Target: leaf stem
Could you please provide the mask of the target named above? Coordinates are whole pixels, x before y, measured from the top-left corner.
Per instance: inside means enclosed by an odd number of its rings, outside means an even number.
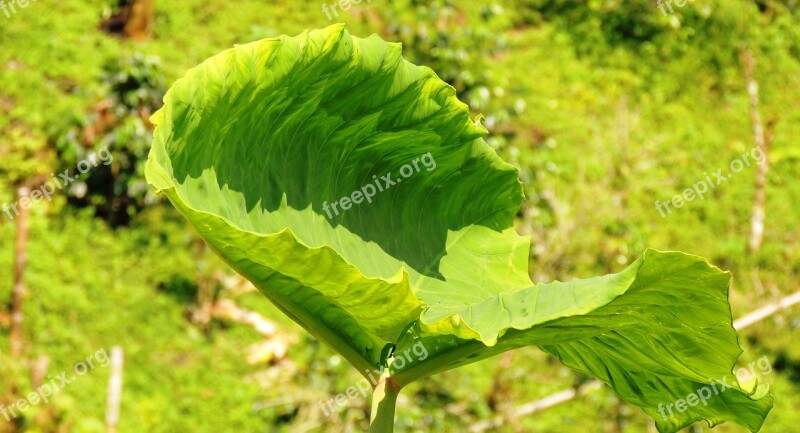
[[[487,346],[478,341],[470,341],[459,346],[436,355],[417,365],[394,375],[393,379],[402,387],[437,373],[455,368],[454,364],[482,351],[486,351],[486,355],[480,358],[492,356],[496,353],[487,351]]]
[[[370,426],[369,433],[392,433],[394,429],[394,418],[398,394],[401,388],[393,378],[384,376],[377,384],[373,393]]]

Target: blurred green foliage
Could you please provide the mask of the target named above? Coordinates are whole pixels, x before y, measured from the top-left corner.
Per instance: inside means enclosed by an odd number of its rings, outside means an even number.
[[[665,16],[651,0],[519,0],[461,1],[373,0],[342,11],[334,20],[346,22],[354,35],[378,34],[403,43],[408,60],[430,66],[460,94],[491,131],[490,144],[519,168],[527,196],[518,217],[518,230],[532,237],[531,266],[534,281],[564,280],[620,270],[647,247],[686,251],[703,256],[733,274],[731,300],[735,318],[800,287],[800,192],[797,177],[800,172],[800,7],[795,0],[695,0]],[[195,432],[350,432],[365,428],[368,402],[356,398],[327,418],[318,406],[358,381],[358,373],[275,310],[256,292],[235,299],[244,307],[260,312],[297,337],[286,360],[270,366],[245,363],[247,347],[261,338],[249,327],[213,322],[208,332],[187,321],[199,279],[194,235],[172,210],[145,189],[141,173],[152,131],[148,120],[169,84],[204,59],[234,44],[331,25],[321,8],[323,2],[188,0],[173,2],[155,0],[154,38],[138,44],[101,31],[100,24],[117,10],[114,0],[66,0],[33,3],[10,18],[0,14],[0,202],[11,202],[15,185],[37,176],[75,168],[76,163],[106,145],[114,153],[114,164],[93,170],[51,204],[39,203],[34,212],[25,308],[26,360],[12,360],[0,349],[0,404],[7,404],[32,388],[28,361],[44,353],[52,361],[47,373],[57,374],[101,348],[121,345],[127,354],[120,432]],[[465,431],[472,423],[587,380],[537,351],[529,349],[433,377],[406,390],[399,401],[398,431]],[[705,200],[692,202],[663,219],[654,208],[755,146],[740,52],[744,48],[756,56],[762,117],[771,137],[765,244],[757,254],[746,249],[756,171],[746,169],[713,191]],[[762,432],[796,431],[800,396],[800,313],[796,308],[743,331],[744,363],[767,355],[776,371],[763,379],[772,384],[777,403]],[[645,432],[648,419],[604,389],[535,416],[511,420],[501,431]],[[49,404],[26,413],[18,432],[102,432],[107,371],[101,368],[70,385]],[[14,224],[0,217],[0,304],[10,297]],[[209,272],[230,272],[209,255]],[[0,329],[0,348],[8,347],[7,332]],[[714,431],[737,432],[736,426],[721,425]],[[0,432],[13,431],[0,418]]]
[[[91,152],[104,147],[114,156],[114,163],[109,166],[103,165],[92,171],[70,189],[71,204],[77,207],[93,207],[98,215],[114,226],[128,224],[131,218],[146,206],[157,201],[154,192],[149,189],[144,179],[144,168],[152,139],[152,126],[149,121],[149,116],[159,108],[167,87],[162,73],[159,59],[136,53],[105,65],[102,80],[105,96],[103,100],[95,106],[93,112],[77,118],[75,124],[58,137],[60,164],[59,171],[72,169],[80,161],[89,158]]]

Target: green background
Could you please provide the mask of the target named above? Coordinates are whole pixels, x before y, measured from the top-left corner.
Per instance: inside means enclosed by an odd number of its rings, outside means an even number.
[[[290,349],[279,362],[251,365],[246,360],[248,347],[262,338],[250,327],[214,320],[205,328],[191,322],[198,281],[210,281],[224,297],[235,297],[226,286],[233,273],[206,251],[198,252],[196,236],[168,204],[152,195],[143,183],[142,166],[152,136],[146,114],[152,112],[169,84],[206,58],[236,44],[345,22],[353,35],[380,34],[384,39],[403,42],[406,59],[432,67],[476,113],[484,114],[491,145],[520,171],[527,195],[517,219],[518,232],[532,236],[531,277],[536,283],[619,272],[648,247],[694,253],[733,273],[731,302],[735,318],[800,289],[800,190],[797,179],[800,169],[800,6],[794,1],[697,0],[664,15],[651,1],[376,1],[363,2],[329,21],[320,2],[290,1],[154,0],[153,38],[138,43],[103,31],[101,24],[115,13],[117,1],[40,0],[8,17],[0,11],[0,204],[13,202],[14,183],[36,175],[71,170],[92,149],[108,146],[116,158],[112,169],[88,173],[69,190],[33,207],[24,327],[26,350],[22,360],[8,356],[8,328],[0,327],[0,404],[8,405],[32,390],[30,361],[46,354],[53,377],[102,348],[123,347],[126,357],[120,432],[362,432],[367,424],[368,402],[358,397],[327,418],[317,405],[356,384],[361,377],[340,358],[280,314],[256,291],[235,295],[236,302],[277,322]],[[475,423],[588,380],[537,349],[524,349],[430,378],[403,391],[399,403],[396,431],[466,431]],[[761,378],[771,384],[777,402],[762,432],[792,432],[800,422],[800,306],[741,331],[742,366],[766,355],[774,370]],[[756,169],[749,166],[700,199],[662,218],[653,203],[667,200],[751,150],[755,146],[741,50],[754,54],[761,99],[759,110],[771,138],[764,245],[756,252],[747,251]],[[640,410],[626,405],[605,388],[536,415],[515,418],[493,432],[643,432],[652,427]],[[69,385],[46,405],[38,405],[12,426],[0,418],[0,432],[103,432],[108,368],[98,368]],[[0,213],[0,303],[10,299],[15,225]],[[85,133],[101,122],[101,102],[109,100],[114,122],[87,139]],[[714,431],[738,432],[744,429],[726,423]]]

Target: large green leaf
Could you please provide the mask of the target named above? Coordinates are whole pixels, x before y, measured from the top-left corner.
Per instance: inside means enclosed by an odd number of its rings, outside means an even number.
[[[655,418],[660,431],[676,431],[696,421],[706,419],[713,425],[729,419],[754,431],[759,429],[772,405],[766,384],[746,392],[730,371],[741,353],[727,300],[730,276],[695,256],[649,250],[645,255],[620,273],[590,279],[544,284],[515,292],[507,292],[471,306],[462,315],[474,323],[481,322],[482,328],[499,329],[502,335],[495,346],[487,347],[450,337],[428,336],[420,329],[406,335],[396,349],[401,352],[421,341],[429,350],[430,368],[414,366],[398,369],[397,376],[401,381],[411,381],[516,348],[535,345],[560,358],[566,365],[597,377],[611,386],[623,399],[641,408]],[[705,387],[711,388],[713,396],[681,413],[673,405]],[[558,310],[567,312],[554,320]],[[720,380],[728,385],[722,393]]]
[[[482,138],[487,133],[450,88],[429,69],[403,61],[399,44],[386,43],[378,37],[355,38],[339,25],[297,36],[262,40],[225,51],[186,73],[167,94],[164,107],[152,117],[157,127],[147,171],[148,181],[171,200],[223,259],[248,279],[289,316],[340,353],[361,371],[392,364],[391,354],[423,341],[432,356],[392,367],[400,384],[521,346],[537,344],[572,366],[608,382],[622,397],[653,415],[654,408],[707,379],[729,374],[739,354],[727,300],[728,277],[699,258],[676,253],[650,252],[622,273],[568,283],[532,285],[527,273],[529,242],[511,227],[523,196],[516,169],[501,160]],[[658,426],[668,432],[695,419],[730,420],[756,430],[772,404],[763,389],[752,395],[737,387],[712,404],[691,410]],[[348,207],[340,198],[352,198]]]

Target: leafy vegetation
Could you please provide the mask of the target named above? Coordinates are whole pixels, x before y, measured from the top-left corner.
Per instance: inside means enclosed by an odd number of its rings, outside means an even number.
[[[526,0],[434,2],[373,2],[339,12],[350,33],[404,42],[403,53],[414,63],[429,66],[455,88],[474,116],[485,114],[486,142],[519,171],[525,198],[513,222],[517,232],[531,238],[530,256],[522,268],[538,284],[619,272],[637,263],[648,247],[697,253],[731,274],[730,302],[734,319],[798,289],[800,234],[797,227],[798,126],[799,10],[790,1],[698,0],[665,16],[649,1],[578,2]],[[11,203],[17,182],[70,168],[87,153],[109,144],[121,170],[110,189],[108,173],[92,171],[82,178],[90,195],[57,194],[53,202],[37,204],[32,210],[24,328],[27,347],[24,359],[13,360],[1,350],[0,404],[8,405],[32,388],[30,362],[45,354],[51,361],[47,374],[57,374],[102,346],[121,345],[126,351],[121,431],[355,431],[368,429],[368,400],[350,399],[327,417],[320,406],[362,379],[358,372],[254,293],[230,288],[231,271],[211,255],[198,256],[195,235],[175,213],[146,193],[142,169],[152,130],[140,108],[155,112],[164,88],[207,57],[238,44],[330,25],[318,2],[206,1],[156,2],[152,39],[138,43],[105,33],[99,24],[116,11],[116,0],[68,1],[32,4],[9,19],[0,12],[0,203]],[[607,387],[530,417],[515,417],[513,407],[586,382],[589,376],[571,371],[549,354],[533,348],[521,348],[407,385],[398,400],[397,431],[466,431],[477,421],[501,414],[506,421],[493,431],[646,431],[650,417],[623,402]],[[754,147],[747,92],[740,52],[749,48],[756,59],[761,114],[770,137],[766,232],[762,249],[747,251],[755,171],[744,170],[701,201],[696,200],[662,219],[652,202],[667,199]],[[740,332],[744,354],[737,367],[767,355],[775,370],[764,379],[778,398],[761,432],[791,432],[797,424],[800,319],[796,307]],[[25,413],[18,426],[0,421],[0,431],[102,431],[107,372],[100,369],[64,390],[47,405]],[[200,307],[196,292],[207,280],[216,294],[271,319],[294,340],[285,356],[263,364],[246,364],[245,356],[263,337],[248,327],[214,319],[207,328],[188,320]],[[0,215],[0,291],[0,302],[10,298],[15,223]],[[98,119],[98,104],[110,99],[120,121],[85,142],[85,133]],[[116,87],[123,70],[136,77],[144,97],[129,105]],[[743,429],[727,422],[713,431],[737,432]],[[0,313],[0,348],[9,345]],[[425,180],[423,171],[408,182]],[[342,218],[355,218],[352,208]]]
[[[177,82],[153,120],[158,128],[146,175],[159,192],[163,192],[223,259],[252,282],[281,310],[338,352],[365,376],[376,367],[383,373],[373,397],[372,432],[393,432],[395,399],[402,387],[433,374],[529,344],[540,345],[567,365],[602,379],[628,401],[655,417],[660,431],[676,431],[702,418],[714,423],[729,419],[756,431],[773,404],[765,385],[748,392],[733,384],[733,390],[708,403],[659,420],[659,406],[703,387],[709,379],[729,375],[740,353],[727,302],[728,277],[694,257],[650,251],[620,274],[563,283],[531,285],[525,268],[530,244],[510,228],[522,195],[515,169],[502,162],[482,139],[482,126],[473,122],[452,89],[430,71],[402,60],[400,47],[375,38],[352,38],[342,25],[299,35],[253,42],[215,56]],[[394,353],[409,353],[417,343],[430,348],[424,359],[411,359],[394,366]],[[325,197],[341,197],[342,215],[332,216]],[[420,160],[414,155],[426,155],[427,174],[410,179]]]

